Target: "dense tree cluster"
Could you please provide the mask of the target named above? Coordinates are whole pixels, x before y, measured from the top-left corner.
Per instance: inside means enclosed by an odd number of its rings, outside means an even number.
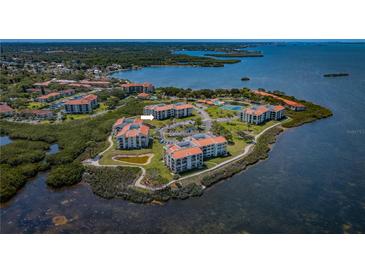
[[[132,98],[126,100],[125,106],[101,116],[91,119],[83,119],[64,122],[60,124],[38,124],[38,125],[0,121],[1,134],[5,134],[16,140],[12,143],[1,147],[1,183],[0,196],[2,200],[10,198],[25,182],[27,178],[35,175],[37,171],[46,169],[51,167],[51,179],[49,182],[54,186],[61,186],[63,183],[67,185],[72,182],[65,180],[62,170],[64,171],[73,166],[78,162],[89,157],[93,157],[105,147],[107,137],[110,133],[111,128],[116,119],[122,116],[133,116],[142,113],[145,102]],[[46,151],[51,143],[58,143],[60,150],[58,153],[51,155],[46,155]],[[75,178],[80,178],[76,173],[72,181],[76,182]],[[29,170],[33,167],[33,173]]]
[[[239,89],[235,88],[231,89],[203,89],[195,90],[188,88],[188,89],[172,87],[160,87],[159,90],[159,94],[165,96],[175,96],[181,98],[190,98],[201,99],[212,98],[225,97],[242,98],[246,98],[254,100],[258,100],[261,98],[250,91],[250,89],[246,88]]]
[[[80,182],[81,179],[84,171],[84,167],[81,163],[73,162],[75,163],[71,163],[60,165],[52,169],[47,178],[47,184],[53,187],[58,187],[72,185],[76,183]]]
[[[1,54],[2,60],[11,62],[16,57],[18,62],[48,62],[65,63],[68,67],[82,71],[89,68],[96,67],[103,69],[114,64],[118,64],[123,68],[130,68],[134,66],[169,65],[185,65],[208,66],[220,66],[240,62],[240,60],[232,59],[227,59],[219,60],[214,58],[193,56],[181,54],[174,54],[174,51],[186,49],[203,50],[226,50],[245,46],[242,44],[231,44],[209,43],[196,45],[184,43],[159,43],[155,42],[143,43],[112,42],[108,43],[104,42],[84,42],[78,43],[3,43],[1,50]]]
[[[233,136],[231,132],[226,128],[219,123],[215,121],[214,121],[212,125],[212,132],[216,135],[220,136],[224,136],[228,142],[228,143],[232,144],[234,143],[233,138]]]

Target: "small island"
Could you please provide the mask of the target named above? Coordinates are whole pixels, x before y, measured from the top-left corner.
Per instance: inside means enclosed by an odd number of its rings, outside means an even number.
[[[242,76],[241,81],[249,81],[251,79],[248,77],[243,77]]]
[[[216,57],[227,57],[236,58],[257,57],[262,57],[264,56],[262,52],[258,51],[239,50],[235,50],[237,51],[231,51],[223,53],[215,53],[205,54],[205,56]]]
[[[344,77],[349,76],[349,73],[332,73],[328,74],[324,74],[323,77]]]

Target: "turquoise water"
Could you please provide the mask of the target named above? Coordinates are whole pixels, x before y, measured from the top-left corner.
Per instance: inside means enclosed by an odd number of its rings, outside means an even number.
[[[222,106],[219,108],[227,110],[238,111],[242,110],[242,106],[232,105],[226,105]]]
[[[42,173],[26,185],[15,198],[1,207],[1,232],[6,233],[24,232],[29,233],[234,233],[354,233],[365,233],[365,44],[287,44],[261,47],[266,57],[243,59],[241,63],[218,68],[170,67],[152,68],[120,73],[120,77],[136,81],[149,81],[158,86],[174,86],[200,88],[244,87],[277,89],[328,107],[333,111],[334,117],[292,129],[281,135],[271,151],[268,159],[208,189],[202,197],[180,201],[171,201],[162,206],[132,204],[119,199],[107,200],[95,196],[87,185],[83,184],[55,191],[45,185],[46,174]],[[65,226],[53,226],[52,217],[63,214],[70,221]],[[350,77],[324,78],[321,74],[341,71],[350,73]],[[247,82],[240,82],[243,75],[252,78]]]

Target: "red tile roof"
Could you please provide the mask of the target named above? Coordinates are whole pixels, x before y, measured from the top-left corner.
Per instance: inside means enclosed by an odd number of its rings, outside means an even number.
[[[80,99],[73,99],[66,102],[65,103],[65,104],[70,105],[77,105],[90,104],[91,102],[92,101],[97,99],[97,96],[95,95],[91,94],[89,95],[88,95]]]
[[[6,113],[14,111],[11,107],[6,104],[0,104],[0,113]]]
[[[137,129],[132,129],[128,130],[125,134],[126,139],[127,138],[131,137],[135,137],[139,135],[137,134],[139,133]]]
[[[88,84],[73,83],[69,84],[68,85],[68,86],[73,87],[80,87],[89,88],[92,86]]]
[[[153,85],[149,83],[127,83],[125,84],[121,84],[121,87],[142,87],[140,86],[145,87],[152,87]]]
[[[189,108],[193,108],[194,107],[190,104],[183,104],[181,105],[176,105],[173,107],[177,110],[180,110]]]
[[[164,111],[169,110],[174,108],[174,106],[170,104],[168,105],[158,106],[154,107],[154,110],[157,111]]]
[[[135,137],[139,135],[140,134],[147,136],[149,133],[149,127],[145,125],[142,125],[138,123],[131,123],[126,125],[116,134],[116,138],[117,137],[125,135],[125,137]],[[137,128],[131,128],[132,125],[139,125],[139,127]]]
[[[306,107],[303,105],[303,104],[295,102],[295,101],[288,100],[286,99],[282,99],[282,100],[286,105],[295,107],[304,108]]]
[[[262,91],[261,91],[258,90],[253,92],[261,96],[265,96],[274,98],[283,102],[287,105],[290,106],[304,108],[306,107],[303,104],[290,100],[282,98],[281,97],[274,94],[269,93]]]
[[[180,147],[174,144],[170,144],[172,145],[168,145],[167,148],[166,152],[170,154],[171,153],[180,149]]]
[[[110,82],[108,81],[92,81],[86,80],[82,80],[78,83],[82,84],[91,85],[101,85],[105,86],[110,84]]]
[[[244,110],[244,112],[250,115],[260,116],[261,115],[268,111],[269,111],[267,107],[265,106],[259,106],[255,108],[248,108]]]
[[[283,106],[279,105],[275,105],[274,107],[274,111],[277,111],[275,112],[280,111],[281,111],[285,109]]]
[[[35,86],[39,86],[48,87],[49,85],[52,81],[50,80],[51,81],[39,82],[32,84]]]
[[[123,123],[125,118],[123,117],[118,119],[117,119],[113,126],[113,128]]]
[[[140,92],[137,96],[141,98],[147,98],[151,96],[147,93],[143,92],[141,94]]]
[[[44,95],[38,97],[38,99],[46,99],[54,97],[60,96],[60,93],[58,92],[51,92],[51,93]]]
[[[217,136],[215,137],[210,137],[198,139],[193,139],[192,142],[196,145],[200,147],[202,147],[214,144],[220,144],[225,143],[228,141],[222,136]]]
[[[194,155],[198,155],[203,153],[201,149],[198,147],[191,147],[187,148],[183,148],[175,151],[171,153],[171,157],[175,159],[179,159]]]

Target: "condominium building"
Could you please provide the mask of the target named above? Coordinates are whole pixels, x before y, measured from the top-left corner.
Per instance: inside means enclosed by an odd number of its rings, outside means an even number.
[[[169,167],[170,170],[174,173],[180,173],[189,170],[200,168],[203,166],[203,152],[199,147],[193,146],[191,142],[180,142],[180,143],[169,145],[165,148],[165,154],[164,159],[165,165]]]
[[[114,135],[118,132],[125,126],[128,124],[141,124],[143,123],[142,119],[138,118],[127,118],[123,117],[118,119],[117,119],[112,128],[112,131]]]
[[[145,107],[144,110],[144,114],[147,115],[153,115],[154,119],[160,120],[167,119],[171,117],[180,118],[190,116],[192,115],[193,107],[191,104],[179,103],[175,103],[177,104],[171,104],[165,105],[167,104],[150,105]]]
[[[138,119],[122,118],[117,120],[113,127],[113,132],[115,136],[118,149],[139,149],[148,147],[150,142],[149,131],[149,126],[143,125],[142,120]]]
[[[98,106],[97,100],[97,96],[93,94],[92,94],[84,96],[80,99],[73,99],[68,101],[64,103],[66,113],[74,114],[81,113],[88,113],[92,112],[92,110]]]
[[[62,96],[70,96],[74,94],[75,94],[75,90],[73,89],[67,89],[65,90],[61,90],[60,92]]]
[[[110,85],[112,83],[108,80],[83,80],[79,81],[79,84],[86,85],[94,86],[99,87],[106,87]]]
[[[62,97],[61,93],[59,92],[51,92],[51,93],[37,97],[37,101],[44,103],[51,102]]]
[[[125,84],[121,84],[121,88],[125,91],[132,92],[152,92],[154,91],[154,87],[152,84],[148,83],[129,83]]]
[[[165,165],[169,167],[171,171],[175,173],[179,173],[193,169],[200,168],[204,165],[204,159],[228,155],[227,154],[227,143],[226,139],[222,136],[216,136],[209,134],[196,134],[182,142],[175,144],[169,145],[165,147],[165,155],[164,157]]]
[[[283,102],[284,105],[292,110],[297,111],[302,111],[306,109],[306,107],[302,104],[291,100],[285,99],[277,95],[263,91],[257,90],[258,91],[254,91],[254,93],[261,96],[270,97],[274,98],[282,102]]]
[[[10,106],[5,103],[0,103],[0,117],[4,117],[11,116],[14,114],[14,109],[10,107]]]
[[[225,137],[221,136],[216,136],[209,134],[196,134],[191,137],[191,139],[192,143],[199,147],[203,152],[203,157],[204,159],[216,157],[223,156],[227,155],[227,145],[228,143]]]
[[[55,118],[55,114],[52,111],[48,110],[38,109],[40,110],[23,109],[25,110],[21,110],[18,114],[21,118],[22,117],[29,119],[29,118],[34,119],[40,120],[45,119],[51,119]]]
[[[270,105],[254,105],[250,107],[245,109],[241,112],[240,113],[240,119],[245,122],[257,125],[269,120],[279,120],[283,118],[284,116],[284,112],[285,108],[283,106],[277,105],[276,106]]]
[[[138,98],[144,100],[149,99],[151,95],[147,93],[143,92],[141,94],[140,92],[137,96]]]

